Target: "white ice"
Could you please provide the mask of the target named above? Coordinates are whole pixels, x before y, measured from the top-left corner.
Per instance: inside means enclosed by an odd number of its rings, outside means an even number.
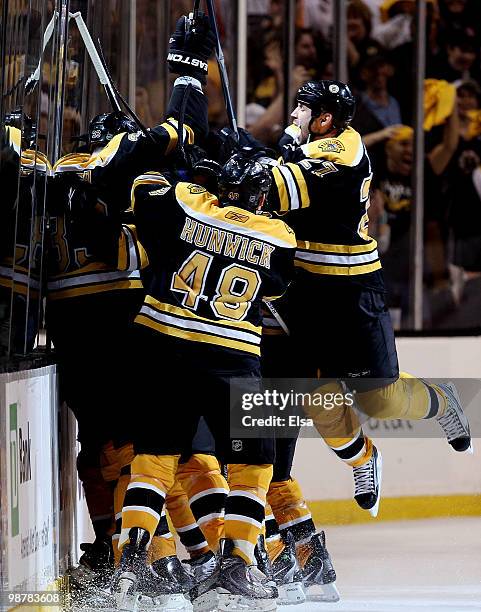
[[[316,603],[280,607],[279,612],[448,612],[462,612],[481,611],[481,518],[476,517],[392,522],[370,522],[365,524],[326,528],[328,548],[332,556],[338,577],[337,584],[342,600],[336,604]]]

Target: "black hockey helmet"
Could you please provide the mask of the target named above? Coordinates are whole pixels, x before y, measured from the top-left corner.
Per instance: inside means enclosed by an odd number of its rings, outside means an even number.
[[[267,195],[271,185],[271,177],[269,171],[256,160],[241,153],[235,153],[222,168],[219,178],[219,201],[222,206],[233,205],[254,212],[258,207],[262,197]]]
[[[339,130],[343,130],[348,127],[354,116],[356,108],[356,104],[355,99],[348,85],[339,81],[331,80],[324,80],[320,81],[309,81],[300,88],[297,95],[297,101],[311,109],[312,113],[312,119],[311,123],[323,112],[328,112],[332,114],[333,118],[333,126]]]
[[[211,193],[217,195],[219,190],[219,177],[221,176],[223,168],[217,161],[205,158],[198,161],[194,164],[192,169],[193,181],[195,183],[203,186]]]
[[[4,122],[6,126],[14,127],[20,130],[22,135],[22,145],[27,148],[34,148],[35,146],[37,135],[37,128],[35,123],[30,116],[24,113],[22,109],[18,108],[5,115]]]
[[[123,132],[132,133],[138,132],[139,128],[135,122],[123,112],[119,111],[101,114],[96,116],[90,121],[88,137],[88,147],[93,148],[107,145],[112,139],[116,135]]]

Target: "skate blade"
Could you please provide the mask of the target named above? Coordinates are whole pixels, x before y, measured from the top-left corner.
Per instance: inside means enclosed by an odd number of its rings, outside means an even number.
[[[335,582],[327,584],[321,585],[316,585],[317,588],[321,588],[323,592],[312,592],[309,590],[307,590],[307,601],[311,602],[315,602],[334,603],[340,601],[340,595]]]
[[[116,603],[118,612],[137,612],[139,599],[141,594],[135,591],[136,582],[136,578],[134,574],[125,573],[119,580],[117,588],[114,594],[113,593]]]
[[[142,595],[140,598],[138,607],[139,611],[148,610],[154,610],[160,612],[192,612],[192,604],[181,594],[170,594],[162,596],[152,597]]]
[[[279,595],[277,599],[277,605],[296,605],[304,603],[306,600],[306,594],[302,582],[295,582],[287,584],[278,586],[278,591]]]
[[[382,473],[382,455],[378,449],[378,497],[376,503],[369,511],[372,517],[376,518],[378,514],[381,497]]]
[[[193,612],[269,612],[277,610],[277,604],[275,599],[254,599],[246,598],[241,595],[234,595],[220,591],[212,590],[199,597],[193,601]]]

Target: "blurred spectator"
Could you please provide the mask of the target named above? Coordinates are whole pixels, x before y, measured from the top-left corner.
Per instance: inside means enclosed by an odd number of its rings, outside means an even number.
[[[380,5],[381,17],[381,23],[373,30],[373,36],[385,49],[393,49],[412,40],[412,24],[416,10],[416,5],[414,0],[386,0]],[[428,11],[432,14],[437,11],[437,5],[435,0],[428,0]]]
[[[447,172],[448,196],[450,204],[450,213],[449,218],[454,240],[451,273],[453,284],[453,292],[456,302],[460,303],[465,280],[481,276],[481,124],[479,120],[481,112],[481,89],[475,82],[469,81],[461,84],[457,90],[460,138],[458,147]]]
[[[480,74],[477,60],[478,56],[479,44],[477,38],[468,31],[458,30],[454,30],[449,35],[446,48],[436,59],[433,63],[432,67],[429,71],[434,78],[443,79],[451,83],[464,80],[473,79],[479,80]]]
[[[347,10],[348,55],[349,71],[349,78],[350,84],[358,87],[362,87],[362,82],[359,72],[359,68],[365,64],[366,60],[379,54],[382,50],[381,44],[371,38],[372,21],[371,12],[365,3],[361,0],[350,0]]]
[[[382,197],[390,230],[390,238],[389,245],[382,258],[388,293],[388,305],[393,311],[393,320],[406,325],[409,307],[410,251],[410,239],[412,199],[413,129],[407,126],[400,126],[386,142],[384,149],[386,156],[379,158],[373,181],[374,197]],[[424,275],[428,282],[438,281],[443,275],[445,268],[444,246],[440,229],[440,219],[444,213],[440,182],[439,178],[446,168],[457,146],[458,124],[457,109],[455,109],[443,127],[443,141],[426,155],[424,167],[425,187],[424,191],[425,221],[424,237],[426,253]],[[426,310],[429,303],[425,300]]]
[[[312,28],[315,32],[319,32],[325,40],[331,40],[332,36],[333,12],[333,0],[298,0],[299,7],[299,11],[301,15],[301,22],[304,27]]]
[[[361,69],[360,77],[366,89],[360,93],[357,110],[352,124],[354,128],[360,132],[367,147],[370,148],[392,136],[402,122],[399,104],[388,92],[388,81],[393,75],[393,67],[386,58],[378,55],[368,60]]]
[[[438,38],[441,47],[445,49],[453,31],[464,31],[471,35],[479,37],[481,20],[481,3],[477,0],[440,0],[440,15],[441,19]]]
[[[415,72],[416,63],[415,58],[415,49],[413,41],[415,37],[415,31],[416,23],[414,19],[411,19],[411,39],[403,44],[392,49],[389,53],[389,58],[394,68],[394,73],[397,77],[392,80],[391,87],[391,93],[400,105],[403,123],[410,125],[413,123],[413,119]],[[430,67],[434,65],[435,58],[438,53],[437,39],[438,25],[439,21],[437,12],[434,5],[431,2],[428,6],[426,28],[426,58],[427,74],[431,76]],[[415,4],[411,0],[405,3],[412,7]]]

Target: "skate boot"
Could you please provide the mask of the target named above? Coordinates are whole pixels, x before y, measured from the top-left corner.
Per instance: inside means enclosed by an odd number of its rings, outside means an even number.
[[[270,558],[265,545],[265,539],[263,535],[259,535],[257,544],[255,548],[255,559],[257,564],[257,568],[263,573],[267,581],[273,583],[273,579],[272,566]]]
[[[301,562],[304,586],[307,592],[307,599],[311,601],[334,602],[339,601],[340,597],[335,583],[336,579],[336,573],[333,566],[332,560],[326,546],[325,532],[321,532],[312,536],[309,542],[299,547],[299,554],[304,551],[304,557]],[[311,588],[317,585],[321,586],[322,594],[313,593]]]
[[[191,559],[183,561],[183,564],[187,566],[188,571],[194,583],[194,586],[210,577],[216,569],[217,561],[214,553],[209,550],[209,551]]]
[[[81,543],[80,548],[83,552],[79,560],[79,566],[67,570],[67,575],[70,591],[80,591],[91,588],[97,589],[107,587],[111,579],[114,568],[112,541],[110,537],[106,537],[102,539],[97,539],[92,543]]]
[[[355,488],[354,498],[360,507],[369,511],[372,517],[376,517],[379,509],[382,477],[382,455],[374,445],[371,459],[364,464],[358,467],[353,467],[353,471]]]
[[[256,566],[249,566],[239,557],[233,554],[234,544],[231,540],[223,539],[221,543],[220,553],[216,569],[209,578],[192,589],[190,594],[194,612],[244,612],[250,610],[261,612],[277,610],[276,600],[278,593],[276,588],[268,584],[263,573],[258,570]]]
[[[272,562],[272,575],[278,590],[279,595],[277,601],[278,605],[296,605],[306,602],[306,597],[303,586],[303,575],[297,560],[296,553],[296,547],[294,537],[289,531],[285,531],[281,536],[285,546],[283,550]]]
[[[472,454],[473,452],[469,423],[463,411],[458,393],[454,384],[452,382],[438,385],[446,395],[448,404],[445,413],[441,416],[437,417],[436,419],[446,435],[448,442],[455,451],[462,452],[466,451]]]
[[[173,608],[168,606],[172,598],[182,600],[182,606],[187,603],[185,599],[167,579],[160,577],[153,571],[152,566],[147,566],[147,547],[151,536],[146,530],[139,528],[131,528],[129,534],[129,542],[124,546],[119,566],[115,570],[111,585],[111,591],[116,600],[117,608],[120,612],[134,612],[138,610],[155,607],[156,610],[184,609],[184,607],[175,607],[175,600]]]

